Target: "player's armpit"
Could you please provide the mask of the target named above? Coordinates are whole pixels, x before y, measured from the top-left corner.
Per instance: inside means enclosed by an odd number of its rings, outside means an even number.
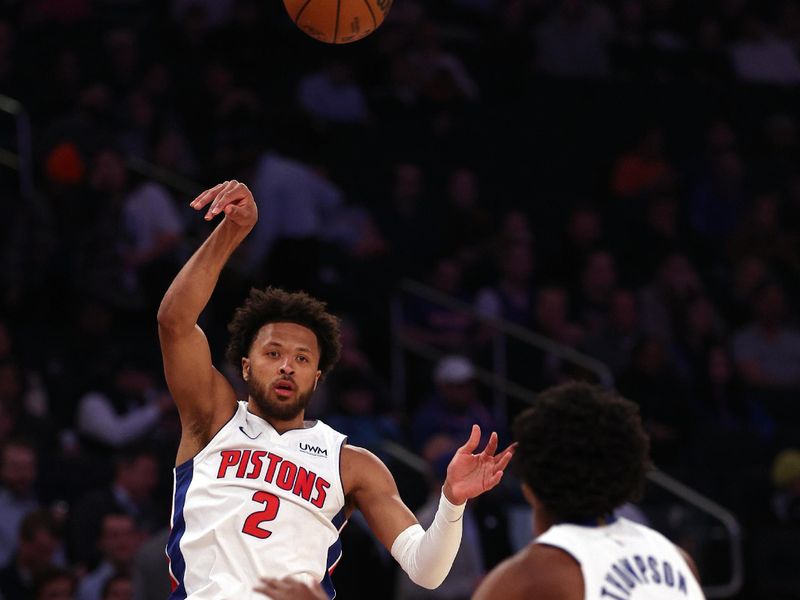
[[[540,600],[584,600],[584,586],[580,565],[566,552],[549,546],[532,544],[522,551],[501,563],[485,577],[473,596],[473,600],[526,600],[533,598]]]
[[[213,434],[229,419],[236,404],[235,392],[224,376],[213,367],[209,346],[204,333],[197,325],[187,332],[178,332],[159,322],[159,336],[166,380],[171,394],[178,408],[183,430],[181,446],[178,457],[178,464],[191,457],[208,441],[206,437]],[[194,448],[188,436],[196,440],[198,447]]]
[[[393,543],[400,533],[417,523],[417,519],[401,499],[394,479],[387,467],[372,453],[362,448],[346,445],[342,450],[342,477],[345,494],[349,502],[362,512],[372,531],[383,545],[390,551]]]

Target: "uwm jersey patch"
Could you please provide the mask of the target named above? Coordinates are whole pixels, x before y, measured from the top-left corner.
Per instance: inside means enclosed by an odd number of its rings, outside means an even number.
[[[169,599],[213,600],[228,599],[267,599],[253,591],[261,576],[282,577],[290,575],[309,581],[321,582],[330,597],[335,597],[330,575],[341,556],[340,532],[345,523],[344,495],[340,474],[340,453],[346,438],[320,421],[306,428],[278,434],[268,422],[248,412],[246,402],[240,402],[235,414],[199,454],[176,468],[171,532],[167,547],[174,590]]]

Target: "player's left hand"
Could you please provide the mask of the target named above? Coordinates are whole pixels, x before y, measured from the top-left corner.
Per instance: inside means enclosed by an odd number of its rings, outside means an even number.
[[[311,585],[291,577],[286,577],[282,579],[272,578],[261,578],[261,582],[254,590],[266,595],[272,600],[328,600],[328,597],[317,582]]]
[[[448,466],[444,490],[445,495],[451,503],[458,505],[491,489],[497,485],[502,478],[504,470],[510,462],[517,445],[513,444],[495,456],[498,444],[498,438],[496,432],[492,433],[484,450],[477,454],[473,454],[477,447],[481,436],[479,425],[474,425],[469,439],[456,453]]]

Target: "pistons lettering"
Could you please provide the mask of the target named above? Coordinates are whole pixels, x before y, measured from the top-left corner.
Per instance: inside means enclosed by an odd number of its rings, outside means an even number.
[[[252,451],[248,450],[222,450],[220,454],[220,462],[217,475],[218,480],[229,477],[240,479],[261,479],[295,495],[307,501],[317,508],[323,507],[331,484],[311,471],[292,462],[274,453],[261,450]]]

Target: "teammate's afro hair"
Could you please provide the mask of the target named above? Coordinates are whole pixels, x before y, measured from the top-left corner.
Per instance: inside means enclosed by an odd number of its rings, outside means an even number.
[[[637,405],[615,393],[590,384],[573,382],[548,389],[537,396],[534,406],[526,410],[515,419],[513,430],[519,445],[516,455],[517,467],[521,477],[557,521],[582,521],[605,516],[624,503],[640,499],[644,489],[646,472],[651,466],[649,455],[649,440],[643,429]]]

